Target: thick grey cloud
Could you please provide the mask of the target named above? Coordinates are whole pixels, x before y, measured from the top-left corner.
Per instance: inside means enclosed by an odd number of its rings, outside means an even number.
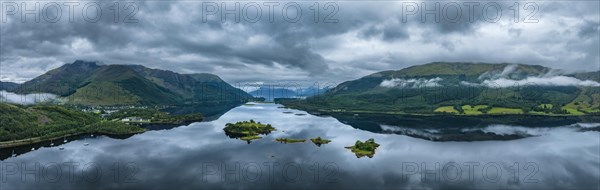
[[[5,81],[23,82],[61,65],[79,59],[98,60],[108,64],[137,64],[184,73],[208,72],[217,74],[229,82],[289,81],[336,82],[358,78],[371,73],[435,61],[511,62],[542,65],[561,69],[581,71],[599,70],[600,66],[599,13],[599,2],[589,1],[567,2],[536,2],[532,5],[519,2],[519,21],[514,20],[514,2],[499,1],[405,2],[361,2],[355,1],[331,3],[319,2],[319,17],[315,23],[314,2],[298,1],[301,13],[290,7],[286,13],[281,9],[293,1],[279,2],[271,16],[265,2],[239,1],[242,14],[244,5],[257,5],[261,7],[261,18],[254,21],[255,7],[247,6],[248,16],[241,15],[240,22],[236,22],[235,16],[218,14],[206,16],[202,5],[218,5],[222,11],[221,2],[188,1],[174,2],[159,1],[135,2],[136,13],[133,17],[136,22],[123,22],[132,9],[124,9],[125,3],[120,3],[119,19],[115,22],[113,1],[99,1],[103,16],[95,22],[86,21],[82,14],[82,7],[91,1],[83,1],[76,7],[73,22],[69,21],[68,8],[62,5],[62,17],[56,23],[48,22],[43,15],[39,22],[35,22],[33,16],[28,15],[26,22],[22,22],[20,13],[10,14],[9,2],[2,1],[0,25],[0,80]],[[431,14],[422,14],[424,9],[431,10],[437,6],[438,20]],[[537,9],[530,21],[536,19],[536,23],[524,23],[533,9],[535,4]],[[236,2],[226,2],[227,9],[232,9]],[[55,11],[48,9],[50,18],[56,15]],[[51,2],[41,1],[41,8]],[[296,14],[303,15],[297,20],[293,20]],[[94,10],[87,13],[94,17]],[[33,6],[33,2],[28,2],[27,6]],[[502,13],[495,11],[498,6]]]

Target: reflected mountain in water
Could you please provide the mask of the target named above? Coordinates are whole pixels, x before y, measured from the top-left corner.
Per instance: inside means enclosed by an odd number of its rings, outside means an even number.
[[[196,113],[202,113],[204,118],[203,121],[213,121],[219,119],[222,115],[226,113],[230,110],[243,104],[240,103],[238,104],[220,104],[198,104],[182,106],[172,107],[161,110],[169,113],[175,115],[180,115]]]
[[[100,137],[93,134],[82,134],[80,135],[72,136],[61,139],[54,140],[20,146],[0,149],[0,162],[14,156],[17,157],[23,154],[40,149],[41,148],[60,147],[65,144],[69,143],[73,141],[80,141],[83,147],[86,139],[92,139]],[[125,135],[101,135],[114,139],[125,140],[135,135],[136,134],[129,134]]]
[[[600,117],[596,116],[577,117],[563,116],[552,117],[544,116],[524,116],[514,115],[482,116],[454,116],[450,115],[432,116],[396,115],[373,114],[329,114],[334,118],[343,123],[359,129],[377,133],[404,135],[434,141],[474,141],[497,140],[511,140],[540,135],[536,131],[548,130],[549,128],[563,126],[572,126],[587,122],[600,121]],[[583,128],[586,130],[598,130],[598,127],[594,128]],[[514,129],[509,126],[520,126],[520,129]],[[503,126],[501,131],[497,131],[498,126]]]

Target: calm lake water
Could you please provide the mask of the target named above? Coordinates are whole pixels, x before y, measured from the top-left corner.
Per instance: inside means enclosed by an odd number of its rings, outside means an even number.
[[[155,130],[128,137],[114,138],[103,136],[84,136],[54,147],[38,145],[34,151],[18,149],[16,157],[3,158],[0,164],[0,189],[7,189],[171,189],[175,188],[214,189],[276,189],[287,188],[296,189],[319,188],[372,189],[568,189],[598,189],[600,174],[600,123],[575,123],[558,126],[521,126],[501,124],[480,124],[458,128],[453,125],[449,130],[442,127],[412,127],[415,123],[387,122],[378,123],[367,120],[361,128],[361,116],[346,117],[316,116],[297,110],[283,108],[276,104],[256,104],[236,107],[214,120],[163,130]],[[252,119],[273,125],[277,130],[252,143],[227,137],[223,130],[226,123]],[[356,140],[364,141],[372,137],[380,146],[373,158],[364,157],[358,158],[350,151],[344,147],[353,145]],[[275,142],[276,138],[310,139],[319,136],[333,141],[320,147],[309,141],[304,143],[286,144]],[[444,138],[446,133],[482,136],[482,141],[466,141],[462,139]]]

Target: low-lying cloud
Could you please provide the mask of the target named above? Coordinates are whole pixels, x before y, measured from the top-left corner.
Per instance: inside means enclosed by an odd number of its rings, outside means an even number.
[[[495,88],[502,88],[518,86],[575,86],[596,87],[600,87],[600,83],[590,80],[581,80],[573,77],[563,76],[553,76],[551,77],[529,77],[522,80],[514,80],[505,78],[501,78],[492,80],[486,80],[481,83],[484,86]]]
[[[17,94],[5,91],[0,91],[0,102],[5,102],[24,105],[28,105],[37,103],[44,102],[52,101],[57,99],[57,96],[53,94],[46,93],[24,94]]]
[[[518,65],[508,65],[501,71],[503,72],[493,71],[489,71],[482,74],[478,77],[479,80],[492,79],[507,78],[510,74],[515,72],[518,68]]]
[[[395,88],[393,87],[402,88],[415,88],[432,87],[436,87],[443,86],[438,83],[444,79],[437,77],[436,78],[428,79],[423,78],[413,79],[394,79],[386,80],[382,81],[380,85],[381,87],[390,88]]]
[[[519,86],[576,86],[595,87],[599,87],[600,83],[590,80],[583,80],[568,76],[560,75],[566,73],[561,70],[550,70],[543,74],[536,76],[529,76],[523,79],[511,79],[510,75],[519,71],[518,65],[508,65],[501,71],[489,71],[482,74],[477,78],[482,82],[480,83],[476,83],[461,81],[460,85],[475,86],[480,86],[494,88],[503,88]]]

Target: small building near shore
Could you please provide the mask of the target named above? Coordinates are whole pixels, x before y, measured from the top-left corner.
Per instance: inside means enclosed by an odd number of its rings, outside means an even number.
[[[120,121],[127,122],[150,122],[150,119],[145,119],[138,117],[126,117],[128,118],[124,118]]]

